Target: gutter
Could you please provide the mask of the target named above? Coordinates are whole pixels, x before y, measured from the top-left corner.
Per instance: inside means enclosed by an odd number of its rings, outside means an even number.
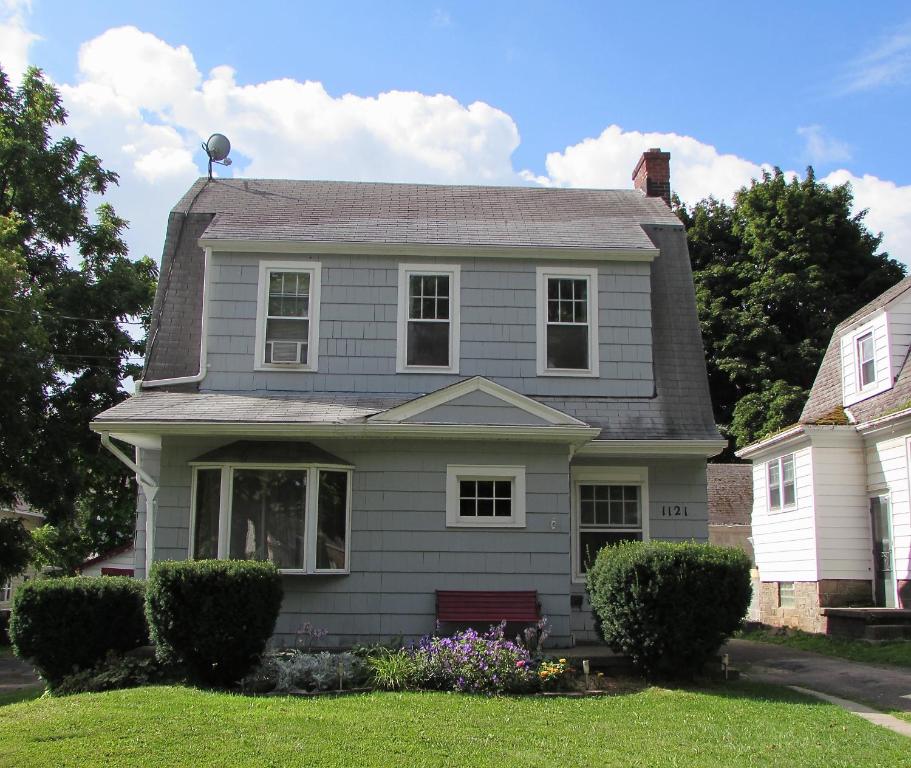
[[[200,347],[198,372],[194,375],[162,379],[138,381],[136,385],[137,394],[143,389],[157,387],[198,383],[205,378],[207,371],[207,323],[209,296],[209,278],[211,255],[211,248],[206,247],[205,250],[203,280],[203,292],[200,327]]]
[[[135,473],[137,481],[142,487],[146,508],[145,531],[145,573],[148,578],[154,555],[155,529],[155,500],[159,487],[156,480],[146,472],[133,460],[128,457],[122,450],[112,443],[109,432],[100,432],[101,444],[120,461]]]
[[[875,419],[855,425],[858,432],[865,433],[886,427],[893,423],[911,416],[911,408],[907,408],[896,412],[875,418]]]
[[[799,424],[764,440],[752,444],[734,453],[737,458],[748,458],[762,451],[802,435],[805,431],[804,425]]]

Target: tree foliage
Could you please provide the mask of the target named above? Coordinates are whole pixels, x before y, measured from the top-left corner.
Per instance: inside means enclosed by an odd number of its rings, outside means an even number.
[[[139,375],[138,357],[143,350],[142,325],[133,336],[127,330],[127,321],[140,316],[147,324],[157,276],[156,264],[147,257],[130,260],[122,235],[127,223],[105,202],[91,215],[89,208],[118,178],[72,137],[59,137],[67,117],[56,89],[33,67],[15,90],[0,69],[0,421],[0,501],[12,502],[17,496],[45,513],[49,524],[86,527],[93,548],[102,549],[122,543],[129,535],[135,500],[128,471],[103,450],[87,426],[93,416],[127,397],[119,385],[124,378]]]
[[[905,268],[879,249],[882,235],[874,235],[864,226],[865,211],[852,215],[852,193],[849,185],[830,186],[816,180],[812,167],[803,179],[788,180],[778,168],[738,191],[732,206],[709,197],[690,208],[677,203],[677,212],[686,226],[716,421],[740,447],[796,421],[836,325],[903,277]]]
[[[24,571],[30,562],[31,552],[31,537],[20,520],[13,518],[2,518],[0,522],[0,586],[6,584],[9,579],[18,575]]]

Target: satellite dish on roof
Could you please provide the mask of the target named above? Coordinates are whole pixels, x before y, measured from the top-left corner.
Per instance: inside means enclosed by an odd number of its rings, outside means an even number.
[[[202,146],[208,157],[208,175],[211,180],[212,176],[212,167],[213,163],[230,166],[232,162],[228,155],[231,149],[231,145],[229,139],[221,133],[213,133]]]

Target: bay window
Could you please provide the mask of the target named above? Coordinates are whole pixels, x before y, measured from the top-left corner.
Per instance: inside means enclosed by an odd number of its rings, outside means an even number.
[[[314,573],[348,572],[351,498],[351,469],[345,466],[220,464],[216,466],[195,465],[194,469],[193,512],[191,519],[191,557],[198,559],[210,558],[268,560],[285,572]]]

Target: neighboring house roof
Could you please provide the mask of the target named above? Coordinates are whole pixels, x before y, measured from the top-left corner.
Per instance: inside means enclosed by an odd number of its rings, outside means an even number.
[[[302,241],[359,244],[431,244],[514,247],[518,257],[525,248],[596,249],[661,253],[652,263],[652,331],[655,395],[647,398],[543,397],[535,399],[603,430],[604,439],[719,439],[711,408],[686,239],[682,224],[662,200],[631,190],[590,190],[236,179],[197,182],[172,211],[167,228],[159,285],[154,305],[144,375],[146,380],[192,376],[198,373],[205,257],[198,240]],[[255,392],[245,395],[190,395],[185,399],[171,397],[179,391],[196,390],[196,385],[183,385],[166,392],[146,392],[104,413],[99,421],[153,417],[165,421],[186,418],[220,421],[269,421],[342,422],[364,418],[428,392],[378,394],[367,398],[348,394],[306,395],[295,393]]]
[[[748,464],[707,464],[708,495],[708,512],[710,525],[750,525],[753,494],[752,466]]]
[[[844,402],[842,375],[841,338],[845,332],[865,317],[885,307],[911,289],[911,277],[906,277],[843,321],[835,329],[810,393],[799,420],[799,424],[847,423],[836,418]],[[869,421],[911,404],[911,368],[906,357],[893,386],[888,390],[851,405],[849,409],[856,423]]]
[[[81,563],[80,570],[91,565],[104,561],[133,550],[134,546],[132,542],[130,542],[100,554],[94,555]]]

